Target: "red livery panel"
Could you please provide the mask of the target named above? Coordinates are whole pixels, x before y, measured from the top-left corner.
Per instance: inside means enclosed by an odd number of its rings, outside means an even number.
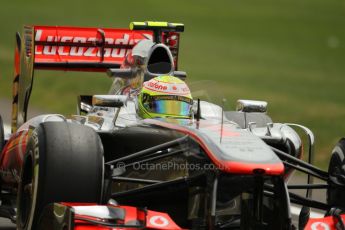
[[[334,216],[326,216],[328,217],[320,218],[310,218],[305,228],[303,229],[308,230],[335,230],[340,228],[337,228],[337,227],[339,220]],[[343,222],[345,221],[345,214],[341,215],[339,215]]]
[[[87,203],[64,203],[56,204],[55,203],[55,207],[67,207],[71,209],[73,213],[74,217],[74,230],[106,230],[113,229],[111,230],[130,229],[143,229],[141,228],[150,229],[175,230],[182,229],[173,221],[169,215],[165,213],[148,210],[144,210],[139,208],[128,206],[100,205]],[[113,220],[112,219],[113,223],[110,222],[108,210],[115,212],[115,210],[120,211],[124,214],[124,219]],[[126,226],[125,227],[108,226],[112,224],[115,224]],[[103,222],[101,221],[105,222],[103,227],[102,224],[94,224]]]
[[[152,40],[152,31],[135,31],[127,29],[111,29],[64,27],[34,26],[35,38],[35,57],[34,62],[39,65],[41,63],[77,63],[98,62],[121,65],[124,60],[127,53],[136,43],[143,39],[148,39]]]

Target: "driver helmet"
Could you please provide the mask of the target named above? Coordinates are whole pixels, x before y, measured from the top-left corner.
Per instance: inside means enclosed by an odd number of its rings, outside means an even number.
[[[190,118],[192,109],[193,101],[189,88],[185,82],[178,78],[173,76],[159,76],[143,83],[143,86],[138,96],[138,113],[140,117],[145,118],[160,118],[164,117],[185,118]]]

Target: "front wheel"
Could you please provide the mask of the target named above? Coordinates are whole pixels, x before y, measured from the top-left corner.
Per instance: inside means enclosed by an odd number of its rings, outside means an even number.
[[[101,141],[97,133],[92,129],[85,126],[64,122],[49,122],[41,124],[38,128],[33,131],[28,144],[21,174],[21,182],[19,182],[17,208],[17,224],[18,229],[37,229],[39,218],[43,209],[47,204],[55,202],[85,202],[98,203],[102,201],[104,167],[103,160],[103,149]]]
[[[327,203],[333,207],[338,207],[345,211],[345,138],[342,138],[337,144],[333,150],[330,161],[328,170],[329,174],[329,187],[327,190]]]

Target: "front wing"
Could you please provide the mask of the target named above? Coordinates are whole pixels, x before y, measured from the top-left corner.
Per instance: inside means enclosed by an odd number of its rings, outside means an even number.
[[[77,230],[102,230],[137,229],[181,229],[170,217],[168,214],[129,206],[121,206],[109,204],[105,205],[92,204],[88,203],[67,203],[63,202],[61,203],[54,203],[46,207],[40,219],[39,225],[39,229],[46,229],[47,225],[52,230],[56,229]]]

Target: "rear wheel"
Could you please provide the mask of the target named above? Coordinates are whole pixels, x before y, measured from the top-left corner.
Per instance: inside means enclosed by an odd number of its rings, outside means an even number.
[[[330,161],[328,170],[329,174],[329,187],[327,191],[327,203],[334,207],[338,207],[345,211],[345,138],[342,138],[337,144],[333,150]]]
[[[17,219],[18,229],[37,229],[39,218],[42,210],[47,204],[55,202],[87,202],[98,203],[102,201],[103,179],[103,150],[100,138],[96,132],[89,127],[63,122],[48,122],[42,124],[33,131],[28,144],[21,174],[21,182],[18,189],[18,194],[17,209],[18,207]]]

